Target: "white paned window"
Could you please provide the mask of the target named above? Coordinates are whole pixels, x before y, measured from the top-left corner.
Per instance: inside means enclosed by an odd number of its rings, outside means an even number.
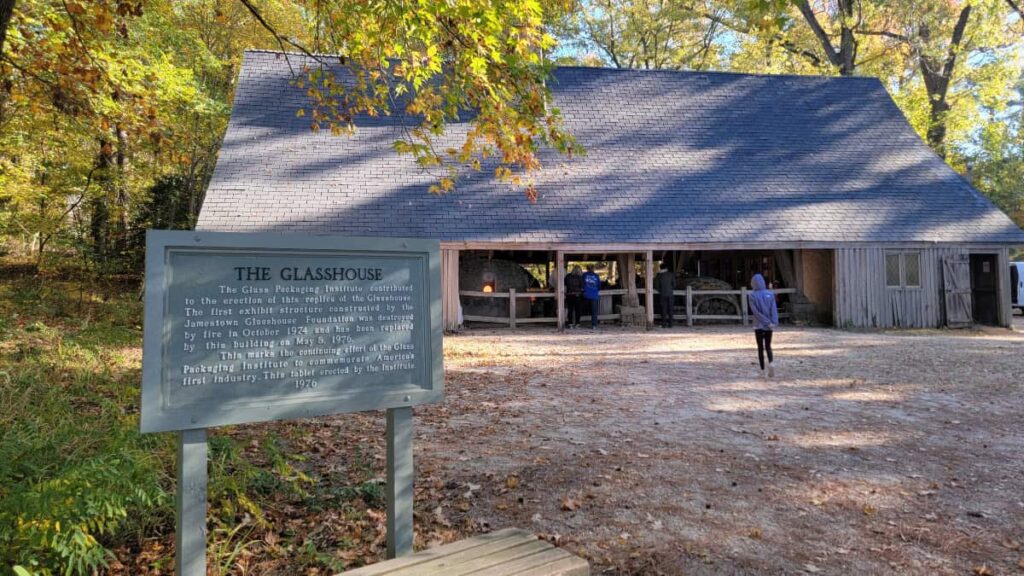
[[[886,267],[886,286],[892,288],[897,288],[901,287],[900,258],[900,253],[891,253],[886,253],[885,265]]]
[[[921,287],[920,274],[920,253],[916,252],[905,252],[903,255],[903,271],[904,269],[903,282],[905,287]]]
[[[890,288],[919,288],[921,285],[920,252],[901,252],[892,251],[886,252],[885,261],[886,286]]]

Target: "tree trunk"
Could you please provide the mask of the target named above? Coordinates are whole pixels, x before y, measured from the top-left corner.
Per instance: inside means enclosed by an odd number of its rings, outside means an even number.
[[[946,155],[945,144],[945,139],[947,131],[946,122],[946,116],[950,108],[945,98],[945,92],[937,100],[930,92],[929,111],[929,123],[926,136],[927,141],[929,145],[939,156],[945,159]]]
[[[968,4],[961,11],[953,31],[946,59],[940,63],[926,56],[922,50],[918,60],[929,99],[929,124],[926,137],[928,143],[940,157],[946,158],[945,140],[947,131],[947,115],[951,107],[947,100],[948,90],[972,7]],[[922,35],[927,41],[927,28],[922,28]]]
[[[839,54],[840,66],[839,73],[843,76],[853,76],[856,69],[856,59],[857,45],[853,30],[844,25],[841,31],[841,41]]]
[[[856,64],[857,42],[852,24],[854,13],[853,0],[839,0],[840,40],[838,50],[833,44],[829,34],[820,24],[808,0],[796,0],[797,7],[803,16],[806,22],[819,41],[830,63],[837,68],[841,76],[851,76],[855,74]]]
[[[2,55],[4,49],[7,31],[12,17],[15,4],[15,0],[0,0],[0,55]]]
[[[90,234],[91,236],[93,257],[97,263],[104,264],[109,253],[109,222],[110,218],[109,201],[113,177],[111,171],[115,163],[115,153],[112,143],[104,138],[99,141],[100,147],[96,162],[98,184],[104,193],[91,200]]]

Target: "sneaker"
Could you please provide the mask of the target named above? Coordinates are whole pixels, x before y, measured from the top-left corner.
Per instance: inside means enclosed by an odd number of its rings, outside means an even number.
[[[770,378],[774,377],[775,373],[773,364],[770,362],[768,363],[767,374],[769,378]]]

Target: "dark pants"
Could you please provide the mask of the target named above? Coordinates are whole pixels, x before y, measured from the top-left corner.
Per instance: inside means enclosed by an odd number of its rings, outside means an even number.
[[[591,321],[592,328],[596,328],[598,324],[598,320],[600,299],[599,298],[595,299],[587,299],[590,305],[590,309]]]
[[[667,294],[660,294],[659,297],[661,316],[661,325],[664,327],[672,327],[673,323],[674,305],[674,300],[673,295]]]
[[[567,311],[567,322],[569,326],[574,326],[579,324],[579,320],[581,315],[580,304],[581,299],[579,295],[571,294],[567,294],[565,300],[565,304]]]
[[[771,347],[773,332],[772,330],[756,329],[755,334],[756,344],[757,342],[759,364],[762,370],[765,368],[765,353],[767,353],[768,362],[773,362],[773,352]]]

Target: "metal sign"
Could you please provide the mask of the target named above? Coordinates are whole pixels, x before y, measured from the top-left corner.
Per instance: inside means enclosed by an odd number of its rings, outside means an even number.
[[[412,405],[443,400],[441,266],[439,242],[429,240],[167,231],[148,231],[147,240],[141,432],[179,431],[178,460],[176,573],[180,576],[206,575],[207,427],[387,408],[387,444],[388,558],[410,554],[413,540],[413,496]]]
[[[416,405],[440,400],[443,394],[439,243],[425,240],[345,238],[286,235],[151,231],[147,238],[145,325],[141,427],[143,432],[178,430]]]

